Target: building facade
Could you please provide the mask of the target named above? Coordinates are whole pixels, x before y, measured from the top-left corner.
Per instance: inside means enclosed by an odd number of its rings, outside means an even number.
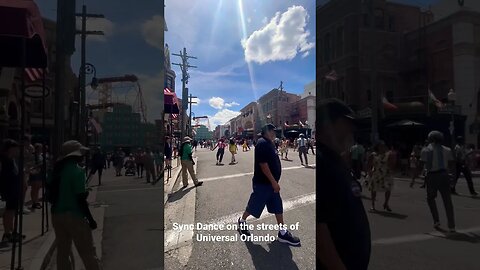
[[[100,143],[102,148],[108,151],[111,151],[119,147],[128,149],[132,149],[145,146],[145,138],[144,129],[142,126],[140,113],[133,112],[132,107],[125,104],[117,104],[113,106],[113,111],[105,113],[102,127],[103,131],[100,137]]]

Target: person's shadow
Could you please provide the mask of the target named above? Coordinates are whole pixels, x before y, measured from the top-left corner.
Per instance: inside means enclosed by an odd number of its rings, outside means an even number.
[[[299,270],[298,266],[295,263],[292,258],[292,252],[290,246],[281,243],[276,240],[268,244],[269,246],[269,252],[260,245],[255,244],[251,242],[246,241],[245,244],[252,258],[252,261],[256,269],[267,270],[277,270],[281,269],[290,270]]]

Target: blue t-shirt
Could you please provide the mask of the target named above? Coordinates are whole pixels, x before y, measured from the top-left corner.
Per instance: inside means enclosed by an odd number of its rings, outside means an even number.
[[[364,270],[368,269],[371,247],[371,239],[369,223],[361,198],[361,188],[340,156],[326,146],[321,144],[318,146],[317,159],[317,172],[316,176],[317,188],[317,198],[316,219],[317,223],[325,223],[330,231],[331,237],[335,245],[336,250],[347,269]],[[324,266],[318,269],[326,269]]]
[[[280,180],[281,174],[281,163],[274,144],[273,142],[267,139],[262,137],[258,141],[255,147],[254,162],[254,175],[252,180],[254,183],[271,184],[269,180],[265,175],[261,169],[260,163],[268,163],[268,166],[273,176],[277,182]]]

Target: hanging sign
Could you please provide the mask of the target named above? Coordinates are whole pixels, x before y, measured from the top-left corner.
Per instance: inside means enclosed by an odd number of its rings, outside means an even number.
[[[36,85],[27,85],[24,92],[27,97],[34,98],[43,98],[43,86],[38,84],[34,84]],[[47,87],[45,87],[45,97],[48,97],[50,93],[50,89]]]

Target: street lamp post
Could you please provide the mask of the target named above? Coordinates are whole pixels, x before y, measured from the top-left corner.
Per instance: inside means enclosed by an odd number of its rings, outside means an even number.
[[[81,110],[79,113],[79,118],[82,121],[79,121],[81,133],[80,132],[81,138],[85,140],[81,142],[87,147],[89,147],[89,109],[86,103],[86,84],[82,82],[81,105]],[[98,81],[96,77],[96,69],[94,65],[90,63],[85,63],[82,70],[83,74],[83,82],[85,82],[87,75],[93,75],[90,85],[92,89],[96,89],[98,85]],[[88,176],[89,155],[86,155],[85,166],[85,170]]]
[[[451,134],[452,148],[455,144],[455,140],[454,138],[455,130],[454,113],[456,98],[456,94],[454,90],[452,89],[450,89],[448,95],[448,100],[450,104],[451,109],[450,107],[451,120],[449,129]]]

